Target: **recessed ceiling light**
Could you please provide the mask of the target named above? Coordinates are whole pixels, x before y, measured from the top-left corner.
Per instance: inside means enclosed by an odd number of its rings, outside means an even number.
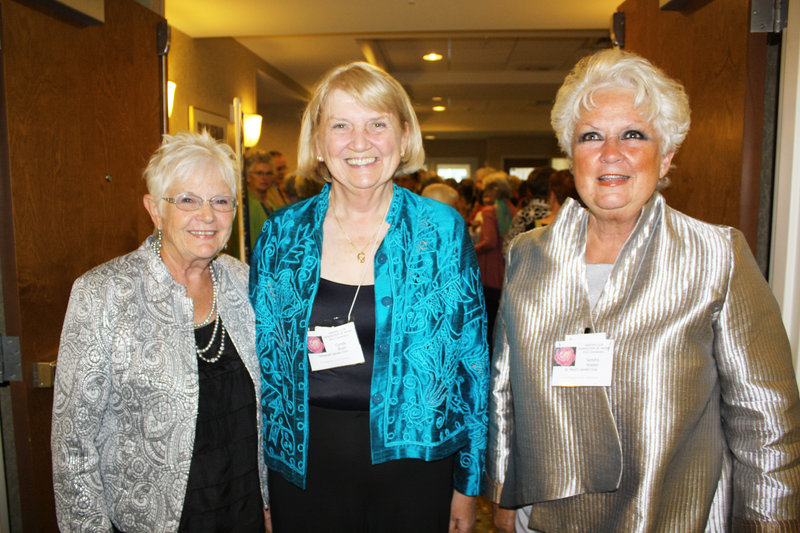
[[[423,56],[423,59],[427,61],[439,61],[443,59],[443,56],[440,54],[435,52],[431,52]]]
[[[432,110],[435,111],[439,112],[447,110],[446,109],[446,107],[441,105],[437,105],[432,107]]]

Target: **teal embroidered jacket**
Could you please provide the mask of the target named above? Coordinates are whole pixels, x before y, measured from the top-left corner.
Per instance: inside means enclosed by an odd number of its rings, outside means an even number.
[[[391,225],[374,259],[376,327],[370,405],[371,457],[373,464],[401,458],[436,460],[455,454],[454,488],[467,496],[480,494],[487,442],[488,356],[485,307],[474,248],[464,222],[455,210],[395,186],[393,201],[385,219]],[[327,210],[330,185],[320,195],[278,211],[267,221],[258,240],[251,260],[250,297],[256,316],[256,345],[261,364],[265,459],[269,467],[300,487],[305,487],[308,432],[308,368],[306,352],[307,328],[319,281],[323,221]]]

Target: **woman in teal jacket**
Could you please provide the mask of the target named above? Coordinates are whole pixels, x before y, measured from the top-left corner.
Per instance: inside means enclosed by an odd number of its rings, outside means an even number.
[[[318,175],[330,182],[319,195],[278,212],[267,221],[256,245],[251,265],[250,297],[256,314],[257,349],[261,360],[266,460],[270,469],[272,519],[275,531],[470,531],[474,523],[475,497],[481,490],[487,432],[488,351],[486,341],[486,318],[475,251],[462,218],[455,210],[392,185],[392,177],[417,170],[424,159],[419,127],[404,89],[385,72],[362,62],[333,69],[321,82],[303,117],[298,167],[301,172]]]

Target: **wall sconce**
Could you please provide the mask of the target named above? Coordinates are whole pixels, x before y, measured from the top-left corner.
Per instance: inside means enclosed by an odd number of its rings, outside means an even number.
[[[262,120],[262,116],[257,114],[244,114],[244,120],[243,124],[244,134],[244,147],[251,147],[257,144],[260,137]]]
[[[172,81],[168,81],[167,86],[168,111],[168,117],[171,117],[173,109],[174,97],[176,86],[175,82]]]

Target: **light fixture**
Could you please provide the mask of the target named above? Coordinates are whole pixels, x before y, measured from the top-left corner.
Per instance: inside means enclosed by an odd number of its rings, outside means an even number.
[[[433,62],[434,61],[439,61],[443,59],[443,56],[440,54],[435,52],[431,52],[429,53],[424,55],[423,58],[424,60]]]
[[[438,102],[443,100],[444,99],[440,96],[434,96],[433,98],[432,96],[432,101],[434,101]]]
[[[446,107],[442,105],[432,106],[432,110],[435,111],[439,112],[447,110],[446,109]]]
[[[167,86],[168,110],[168,117],[171,117],[173,109],[174,97],[176,86],[175,82],[172,81],[168,81]]]
[[[257,144],[260,137],[262,121],[262,116],[257,114],[244,114],[243,128],[244,130],[244,147],[251,147]]]
[[[431,134],[427,134],[429,135],[425,135],[424,138],[426,140],[435,140],[436,138],[436,136]]]

